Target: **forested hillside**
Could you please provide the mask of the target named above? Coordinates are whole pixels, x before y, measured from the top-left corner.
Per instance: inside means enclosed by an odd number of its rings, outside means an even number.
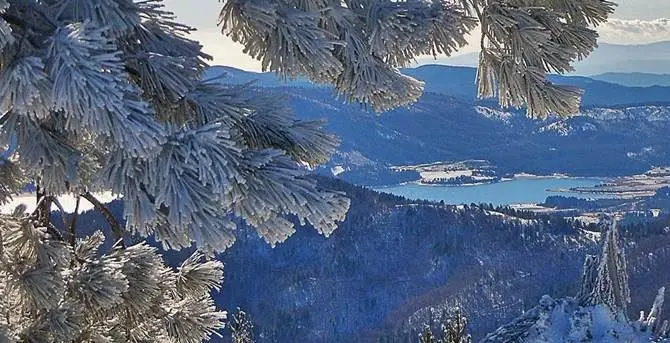
[[[242,225],[238,243],[219,257],[225,264],[225,285],[216,298],[218,305],[228,309],[243,308],[254,318],[259,341],[359,342],[394,341],[415,336],[423,325],[440,318],[442,312],[460,306],[470,319],[469,329],[475,338],[480,338],[536,304],[543,294],[560,297],[576,292],[585,254],[597,251],[599,232],[583,232],[584,227],[553,216],[544,216],[486,205],[451,206],[427,202],[414,202],[331,179],[319,177],[321,187],[343,191],[352,199],[352,205],[345,222],[328,239],[303,226],[293,238],[271,249],[254,231]],[[644,224],[621,228],[627,240],[633,299],[631,315],[648,308],[657,289],[670,283],[670,273],[666,261],[670,259],[668,217]],[[106,220],[98,212],[89,212],[79,218],[91,228],[106,228]],[[167,257],[175,266],[188,255],[188,250],[178,254],[171,252]],[[121,214],[120,202],[110,206],[113,212]]]
[[[598,245],[591,234],[585,234],[581,228],[557,217],[547,217],[506,209],[478,206],[454,207],[431,203],[415,203],[323,178],[322,183],[347,192],[352,198],[352,207],[347,219],[328,240],[302,228],[292,240],[271,249],[251,233],[222,256],[228,272],[226,288],[219,300],[228,307],[239,306],[256,315],[258,328],[268,341],[285,341],[289,338],[313,342],[338,341],[375,341],[382,338],[394,340],[412,336],[440,312],[460,305],[470,318],[470,331],[478,339],[536,304],[544,293],[558,298],[576,292],[585,254],[597,251]],[[649,246],[651,242],[670,241],[669,234],[659,233],[644,237],[630,233],[632,288],[636,290],[631,309],[632,314],[649,307],[656,289],[670,281],[668,267],[662,262],[667,253],[660,242],[656,248]],[[659,259],[650,259],[648,253],[657,254]]]
[[[243,228],[246,232],[235,246],[220,256],[226,267],[226,283],[216,302],[227,308],[244,307],[255,319],[260,341],[375,341],[380,338],[407,337],[431,318],[426,308],[450,308],[459,304],[470,317],[470,328],[475,337],[481,337],[535,304],[542,295],[563,296],[574,291],[580,274],[584,255],[597,249],[596,243],[566,221],[553,217],[539,217],[532,214],[479,206],[456,207],[430,203],[417,203],[328,179],[321,179],[321,184],[345,191],[352,199],[352,208],[346,220],[328,240],[306,228],[299,229],[295,237],[273,249],[259,239],[253,231]],[[647,238],[631,237],[635,243],[631,254],[632,286],[642,298],[633,298],[632,311],[649,306],[651,296],[659,285],[669,281],[665,262],[670,239],[666,233]]]

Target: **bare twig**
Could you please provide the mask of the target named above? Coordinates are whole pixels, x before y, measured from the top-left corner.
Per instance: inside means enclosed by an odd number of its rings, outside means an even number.
[[[75,207],[70,223],[69,230],[69,241],[71,246],[74,247],[76,242],[76,227],[78,216],[79,207],[81,198],[80,196],[77,196],[76,200]]]
[[[121,247],[126,247],[123,240],[124,236],[124,230],[111,212],[96,198],[89,192],[85,193],[81,194],[81,197],[85,199],[91,203],[97,210],[101,212],[108,222],[112,230],[115,235],[117,240],[120,241]]]
[[[31,215],[32,218],[36,219],[38,224],[46,228],[47,232],[54,238],[58,240],[63,240],[63,236],[58,230],[51,222],[50,213],[51,204],[54,203],[55,198],[52,196],[47,196],[40,188],[37,184],[36,195],[36,208]],[[56,199],[55,204],[63,211],[60,203]]]
[[[47,227],[50,221],[51,197],[47,196],[45,192],[43,192],[37,183],[36,190],[36,208],[32,215],[37,215],[38,222],[42,225]]]
[[[50,223],[46,223],[45,227],[47,231],[53,238],[58,240],[60,241],[64,241],[64,237],[62,235],[54,225]]]
[[[37,194],[36,207],[34,211],[30,214],[33,216],[39,215],[39,212],[42,207],[43,207],[43,203],[46,201],[46,197],[42,196],[41,193],[40,194],[38,189]]]
[[[42,196],[43,198],[39,184],[38,185],[36,181],[36,186],[35,184],[36,190],[36,211],[38,210],[41,204]],[[34,213],[36,213],[35,211]]]
[[[54,196],[49,196],[49,201],[54,204],[58,208],[61,213],[61,218],[62,228],[64,231],[67,227],[67,224],[65,220],[65,217],[67,213],[64,209],[64,208],[58,199]]]
[[[39,197],[36,208],[30,216],[36,217],[39,219],[41,224],[46,226],[46,223],[51,222],[50,218],[51,206],[52,204],[56,206],[61,213],[61,219],[64,230],[67,226],[64,217],[66,214],[64,208],[60,202],[56,197],[51,195],[47,196],[43,194]]]
[[[2,116],[0,116],[0,126],[4,125],[7,121],[11,115],[12,110],[11,109],[5,112],[4,112]]]

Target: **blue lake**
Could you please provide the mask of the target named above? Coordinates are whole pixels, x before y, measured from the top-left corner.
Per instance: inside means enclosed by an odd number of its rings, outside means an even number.
[[[580,178],[520,178],[491,184],[462,186],[424,185],[411,183],[393,186],[379,187],[374,190],[417,200],[443,201],[450,204],[490,203],[494,205],[500,205],[526,203],[543,203],[548,196],[555,195],[572,196],[584,198],[600,198],[604,196],[565,192],[552,192],[551,189],[567,189],[575,187],[591,187],[601,183],[602,179]]]

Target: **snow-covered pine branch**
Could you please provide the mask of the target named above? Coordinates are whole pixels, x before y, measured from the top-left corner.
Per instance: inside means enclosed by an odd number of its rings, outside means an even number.
[[[214,335],[222,326],[227,313],[216,310],[209,293],[214,289],[218,290],[223,277],[223,267],[219,261],[202,262],[202,256],[197,253],[192,256],[176,271],[165,265],[157,250],[142,243],[122,249],[117,246],[110,251],[100,250],[105,237],[99,232],[79,240],[73,247],[53,237],[31,217],[0,216],[0,319],[0,342],[77,342],[81,341],[114,342],[146,341],[159,342],[200,342]]]
[[[597,45],[597,34],[594,27],[606,20],[613,11],[615,3],[603,0],[399,0],[226,0],[219,17],[222,32],[245,46],[245,52],[262,62],[263,69],[276,72],[285,77],[304,76],[315,82],[333,84],[339,95],[350,101],[361,102],[381,111],[413,103],[422,95],[423,83],[399,73],[398,68],[407,66],[421,55],[449,55],[466,44],[465,36],[479,24],[482,33],[480,60],[477,80],[481,97],[498,97],[502,106],[526,107],[531,117],[545,117],[551,113],[565,116],[579,112],[581,90],[550,83],[546,77],[549,72],[565,73],[572,70],[571,63],[586,57]]]
[[[234,218],[239,217],[256,226],[259,234],[272,244],[282,241],[295,230],[282,216],[294,214],[326,235],[345,217],[349,202],[341,195],[319,189],[305,177],[304,163],[315,165],[325,162],[339,142],[323,131],[321,123],[296,121],[281,97],[260,96],[252,86],[225,86],[218,80],[202,80],[203,72],[208,66],[200,44],[187,38],[193,29],[175,22],[172,14],[164,9],[161,0],[42,1],[6,0],[0,5],[0,107],[1,111],[0,144],[6,147],[1,177],[7,186],[0,190],[5,198],[15,191],[16,179],[33,181],[46,196],[108,190],[123,196],[127,231],[144,235],[154,234],[167,248],[196,247],[208,253],[222,252],[235,241]],[[293,28],[303,33],[310,44],[318,44],[320,38],[309,36],[309,25]],[[274,194],[264,197],[265,185],[271,185]],[[310,66],[307,59],[294,61],[296,65]]]
[[[338,145],[337,139],[323,131],[321,122],[296,120],[281,97],[260,94],[252,85],[228,86],[217,80],[202,80],[209,56],[201,52],[201,45],[187,36],[194,29],[177,23],[160,0],[0,0],[0,203],[4,203],[30,182],[37,186],[37,211],[27,214],[19,208],[13,216],[0,217],[0,341],[201,342],[220,330],[226,315],[215,308],[210,292],[222,283],[222,264],[204,259],[229,247],[235,242],[236,224],[240,219],[251,225],[271,245],[283,241],[295,231],[293,223],[285,218],[290,215],[328,236],[345,217],[350,202],[342,194],[319,188],[303,165],[315,166],[326,161]],[[103,235],[99,233],[82,240],[77,234],[77,216],[61,213],[61,221],[54,223],[49,211],[62,194],[70,194],[100,210],[114,232],[106,238],[121,239],[112,250],[102,250]],[[195,247],[198,251],[175,271],[166,266],[156,249],[144,244],[129,244],[127,236],[153,236],[167,248]],[[123,218],[118,218],[91,194],[109,190],[123,199]],[[309,26],[292,28],[310,37]]]

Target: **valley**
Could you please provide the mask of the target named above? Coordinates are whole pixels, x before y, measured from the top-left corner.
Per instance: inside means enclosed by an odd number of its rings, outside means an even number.
[[[272,249],[250,231],[231,249],[222,256],[229,274],[224,291],[217,300],[227,308],[242,307],[257,318],[258,329],[265,341],[356,342],[404,342],[418,334],[425,324],[458,306],[468,314],[470,331],[475,341],[535,305],[543,294],[560,297],[576,292],[585,254],[597,252],[602,228],[598,224],[575,221],[567,216],[533,212],[514,207],[470,204],[456,206],[392,196],[323,177],[321,185],[343,191],[352,199],[352,208],[345,221],[327,240],[307,228],[300,228],[292,239]],[[648,294],[655,294],[656,289],[670,281],[665,262],[669,252],[664,246],[670,243],[670,234],[666,229],[669,219],[666,206],[663,215],[629,218],[620,226],[630,245],[627,252],[631,269],[631,287],[635,293],[630,307],[632,315],[649,306]]]
[[[657,288],[670,282],[666,263],[670,238],[670,193],[667,174],[657,166],[670,166],[670,87],[629,87],[583,77],[552,77],[553,81],[586,89],[582,112],[571,118],[550,117],[543,121],[526,117],[524,110],[503,110],[494,103],[475,99],[474,69],[430,65],[403,71],[426,82],[427,91],[415,105],[379,114],[333,97],[332,89],[297,80],[286,83],[269,74],[256,74],[230,69],[213,69],[209,74],[226,73],[230,82],[241,85],[258,78],[259,92],[285,96],[298,117],[311,120],[326,119],[326,128],[342,140],[337,152],[325,165],[315,170],[323,186],[345,192],[353,204],[345,222],[327,239],[301,226],[290,240],[271,249],[251,230],[221,257],[228,271],[227,284],[216,302],[229,309],[240,305],[256,318],[261,341],[360,342],[397,342],[415,338],[424,325],[459,306],[468,314],[472,336],[477,340],[535,305],[543,294],[559,297],[576,293],[585,255],[598,251],[603,229],[599,221],[603,214],[619,216],[626,240],[634,295],[630,309],[632,314],[648,307]]]

